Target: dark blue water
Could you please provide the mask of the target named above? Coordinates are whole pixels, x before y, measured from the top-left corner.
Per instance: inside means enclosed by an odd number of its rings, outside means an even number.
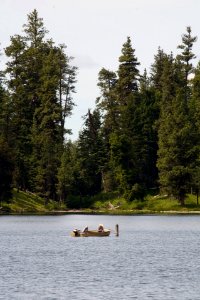
[[[100,300],[147,299],[162,300],[175,299],[200,300],[200,216],[102,216],[80,215],[68,215],[64,216],[0,216],[0,299],[17,299],[21,300],[40,299]],[[82,238],[70,238],[70,231],[76,227],[82,229],[86,224],[92,229],[97,227],[101,223],[114,230],[115,224],[119,224],[120,236],[116,237],[113,231],[110,237],[100,238],[96,237]]]

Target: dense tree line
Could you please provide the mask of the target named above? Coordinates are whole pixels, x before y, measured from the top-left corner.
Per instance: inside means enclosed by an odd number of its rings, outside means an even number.
[[[8,59],[6,64],[6,68],[1,77],[0,96],[0,122],[1,144],[0,155],[2,162],[1,168],[2,178],[5,178],[5,174],[9,173],[6,178],[8,177],[11,185],[19,189],[31,191],[37,193],[46,199],[57,199],[58,171],[61,163],[60,158],[63,154],[65,134],[67,130],[65,127],[65,119],[71,114],[74,104],[72,98],[72,94],[75,90],[74,84],[76,80],[76,68],[71,65],[71,58],[66,55],[64,45],[56,46],[52,40],[45,38],[48,32],[44,26],[43,21],[38,15],[38,12],[35,10],[29,14],[27,24],[23,25],[24,31],[24,35],[16,35],[11,37],[10,44],[5,50],[5,54]],[[13,168],[12,176],[9,175],[11,169],[6,167],[6,164],[11,164]],[[4,193],[1,189],[2,196],[4,200]],[[8,148],[9,150],[3,151]]]
[[[28,17],[28,21],[24,26],[24,34],[11,37],[10,44],[5,50],[7,61],[6,68],[0,75],[0,200],[10,199],[12,187],[37,193],[48,201],[50,199],[66,202],[68,206],[75,207],[88,206],[91,196],[104,192],[116,191],[128,200],[143,199],[146,193],[155,189],[174,197],[183,205],[187,191],[193,189],[198,195],[200,180],[200,62],[195,68],[192,63],[195,56],[192,49],[197,38],[192,36],[191,28],[187,27],[181,43],[178,47],[179,55],[167,54],[159,47],[148,75],[146,69],[142,75],[139,70],[139,64],[130,37],[123,43],[117,71],[113,71],[102,68],[99,73],[98,80],[99,94],[94,111],[89,110],[84,119],[84,127],[75,143],[66,138],[67,130],[65,124],[66,118],[71,114],[74,105],[72,96],[75,91],[76,67],[71,65],[71,58],[66,55],[64,45],[56,46],[52,40],[46,38],[47,32],[42,20],[35,9]]]

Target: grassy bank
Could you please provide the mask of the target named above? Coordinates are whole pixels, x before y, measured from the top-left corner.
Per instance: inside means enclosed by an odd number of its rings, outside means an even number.
[[[13,190],[13,197],[10,203],[1,203],[0,213],[5,214],[25,214],[29,213],[38,214],[61,213],[85,213],[108,214],[152,214],[195,213],[200,213],[200,206],[196,202],[196,195],[188,195],[185,202],[185,206],[180,205],[177,200],[170,198],[166,196],[158,195],[154,196],[150,195],[147,196],[144,201],[140,201],[136,200],[132,202],[128,202],[123,198],[116,195],[115,193],[111,194],[101,194],[89,199],[90,205],[88,208],[82,207],[74,209],[69,208],[65,205],[61,205],[54,201],[50,201],[45,204],[45,200],[32,193]]]
[[[156,213],[160,214],[175,213],[200,213],[200,206],[197,202],[196,195],[187,195],[184,206],[181,206],[179,202],[175,199],[162,195],[157,195],[155,196],[149,195],[142,201],[136,200],[132,202],[128,202],[123,198],[114,198],[110,200],[106,199],[103,201],[98,200],[94,202],[93,207],[94,211],[105,211],[109,213],[116,214],[141,214]]]
[[[60,207],[58,203],[54,201],[50,201],[47,203],[45,203],[45,200],[38,196],[32,193],[20,191],[18,191],[14,189],[13,192],[13,196],[11,200],[7,203],[2,202],[1,204],[1,208],[0,212],[3,213],[14,213],[18,214],[35,213],[46,213],[51,212],[56,210],[65,209],[65,205],[64,207]]]

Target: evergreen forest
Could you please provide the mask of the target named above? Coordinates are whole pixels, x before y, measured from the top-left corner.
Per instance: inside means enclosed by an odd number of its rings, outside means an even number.
[[[177,47],[177,55],[166,53],[159,46],[150,70],[146,70],[141,74],[133,43],[129,37],[125,38],[118,61],[118,70],[109,70],[103,67],[98,74],[98,85],[99,91],[94,110],[89,109],[84,118],[84,125],[77,140],[72,142],[70,138],[70,128],[67,128],[67,121],[73,112],[74,103],[73,96],[76,91],[77,67],[73,65],[73,57],[67,56],[67,49],[64,44],[56,45],[52,39],[47,38],[48,31],[35,9],[27,17],[27,23],[23,25],[23,34],[11,36],[9,45],[3,50],[6,60],[5,68],[0,71],[0,202],[11,202],[13,191],[25,191],[39,196],[47,203],[52,200],[64,204],[69,208],[85,208],[90,207],[95,196],[100,195],[116,195],[122,197],[131,203],[137,200],[143,201],[149,193],[168,195],[177,201],[180,205],[184,205],[187,193],[192,192],[198,196],[200,185],[200,61],[194,64],[196,56],[193,52],[193,46],[197,39],[190,27],[186,27],[186,31],[180,38],[180,43]]]

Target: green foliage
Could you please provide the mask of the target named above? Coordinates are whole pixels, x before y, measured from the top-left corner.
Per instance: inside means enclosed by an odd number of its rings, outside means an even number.
[[[162,78],[162,99],[160,105],[160,113],[158,133],[159,138],[158,145],[158,159],[157,164],[159,171],[159,176],[162,189],[166,191],[170,195],[177,197],[183,206],[185,197],[191,183],[192,179],[192,174],[191,170],[194,165],[194,161],[198,158],[198,153],[197,148],[193,146],[196,140],[195,135],[195,129],[192,123],[192,119],[189,114],[188,98],[185,97],[186,85],[185,81],[182,80],[183,76],[183,73],[178,64],[176,64],[171,56],[168,60],[165,60]]]
[[[12,154],[11,150],[8,145],[6,141],[0,137],[0,204],[2,201],[6,202],[10,200],[11,196],[12,181],[13,163]]]
[[[117,93],[119,97],[118,100],[122,105],[126,104],[126,98],[130,93],[138,90],[138,80],[139,72],[137,67],[139,64],[135,55],[135,51],[132,46],[130,37],[128,37],[126,42],[123,44],[121,57],[120,55],[119,59],[119,63],[118,74],[119,80],[118,78],[116,89],[117,87]]]
[[[116,196],[113,198],[111,194],[109,200],[109,194],[103,194],[99,194],[97,199],[95,196],[94,202],[91,207],[94,210],[101,212],[105,212],[109,214],[122,214],[157,213],[188,213],[191,211],[200,211],[200,206],[196,204],[196,199],[195,195],[188,194],[185,200],[185,205],[181,206],[177,200],[172,197],[168,197],[165,195],[153,195],[147,194],[144,200],[136,200],[131,202],[122,197]],[[110,208],[112,204],[114,208]]]
[[[105,150],[102,145],[104,145],[100,129],[101,125],[100,115],[98,110],[95,110],[92,114],[89,110],[85,120],[85,124],[84,128],[80,134],[77,145],[77,154],[80,166],[79,175],[80,184],[79,189],[79,193],[83,196],[90,195],[90,196],[100,192],[102,184],[102,171],[104,164],[105,154]]]
[[[76,91],[74,86],[76,74],[76,68],[70,65],[71,58],[64,53],[65,45],[55,46],[52,40],[46,40],[47,31],[43,23],[43,19],[38,17],[38,11],[34,10],[28,16],[27,24],[24,25],[24,36],[16,35],[11,37],[10,44],[4,51],[9,59],[6,71],[8,79],[9,98],[10,108],[9,122],[3,124],[9,134],[9,144],[13,149],[15,165],[14,170],[14,184],[17,188],[34,191],[48,200],[52,199],[57,200],[57,176],[63,149],[63,145],[66,131],[64,130],[66,117],[70,115],[74,104],[72,100],[72,93]],[[4,104],[4,115],[6,115],[6,108]]]
[[[128,201],[139,200],[143,200],[145,195],[145,191],[144,187],[143,187],[137,183],[135,183],[132,187],[130,192],[128,193],[127,197],[126,197]]]
[[[117,71],[112,71],[102,68],[99,73],[98,82],[100,94],[96,101],[96,107],[93,111],[89,110],[84,119],[84,125],[76,142],[66,141],[66,134],[71,132],[66,126],[66,119],[71,115],[74,104],[72,96],[75,90],[77,68],[71,65],[72,58],[65,54],[66,45],[56,46],[52,40],[46,37],[47,31],[37,11],[33,10],[29,15],[22,35],[15,35],[10,38],[10,45],[4,50],[8,59],[5,72],[6,78],[0,70],[0,181],[0,201],[9,201],[12,186],[24,191],[28,190],[42,197],[44,203],[37,207],[31,204],[33,199],[24,194],[14,194],[14,200],[11,205],[4,202],[5,209],[18,211],[23,210],[52,210],[66,204],[69,208],[92,208],[116,211],[116,206],[122,209],[142,211],[147,210],[161,210],[178,208],[175,200],[151,198],[151,200],[145,198],[148,190],[159,187],[172,198],[178,199],[183,206],[187,203],[186,194],[192,187],[198,197],[200,184],[200,63],[195,69],[191,63],[195,56],[191,49],[196,40],[191,34],[191,27],[186,27],[186,33],[182,37],[182,44],[177,47],[183,51],[176,57],[167,54],[159,47],[152,66],[149,78],[146,69],[142,77],[138,68],[139,64],[129,36],[122,47]],[[194,71],[194,79],[190,81],[188,76]],[[29,202],[29,209],[26,201],[26,196]]]
[[[57,202],[50,200],[47,205],[45,200],[46,199],[44,199],[33,193],[21,191],[16,191],[18,190],[14,189],[12,191],[12,198],[10,198],[9,203],[3,202],[2,203],[2,212],[7,213],[47,213],[50,211],[63,210],[67,207],[63,204],[61,205]]]
[[[191,62],[192,59],[196,58],[195,54],[192,51],[193,44],[197,41],[197,37],[192,37],[191,32],[191,28],[189,25],[186,29],[186,33],[183,35],[182,36],[182,44],[177,47],[182,50],[182,52],[179,56],[178,54],[178,59],[179,59],[183,62],[183,66],[185,74],[186,86],[187,84],[188,76],[191,72],[193,70],[193,66]]]
[[[11,212],[21,213],[26,212],[45,212],[46,210],[44,206],[44,200],[33,194],[28,194],[24,192],[20,191],[18,191],[14,189],[12,192],[12,199],[10,199],[10,204],[6,206],[3,202],[3,209],[5,212],[6,208]]]
[[[56,74],[56,70],[57,62],[54,58],[54,53],[53,49],[49,49],[49,54],[44,58],[41,73],[41,81],[39,97],[41,103],[40,106],[35,109],[34,116],[34,121],[32,129],[32,136],[33,150],[36,170],[35,183],[35,188],[40,194],[48,199],[56,199],[57,170],[60,163],[60,157],[62,154],[62,139],[60,127],[60,120],[61,108],[57,99],[56,92],[58,85],[58,74]]]
[[[152,84],[155,89],[157,93],[158,94],[162,94],[162,86],[163,88],[162,78],[164,69],[164,65],[166,61],[167,59],[168,61],[168,56],[159,46],[157,53],[154,57],[154,62],[151,67],[151,80]]]
[[[66,203],[68,208],[71,209],[85,209],[90,207],[92,203],[92,198],[88,196],[89,197],[83,196],[71,195],[67,197]]]
[[[58,170],[58,183],[57,188],[59,197],[62,202],[66,201],[67,197],[70,195],[75,194],[75,193],[78,188],[76,181],[77,174],[80,170],[79,163],[77,160],[77,152],[76,145],[70,141],[65,145],[64,150],[61,159],[61,164]]]

